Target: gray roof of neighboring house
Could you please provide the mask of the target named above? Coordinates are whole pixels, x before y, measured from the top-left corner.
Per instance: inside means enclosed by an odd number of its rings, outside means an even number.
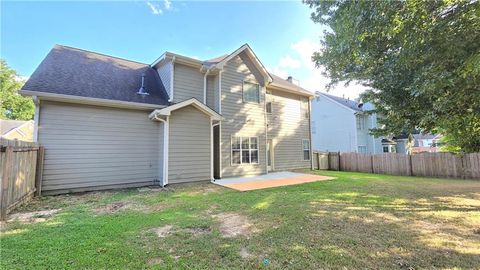
[[[433,134],[413,134],[414,139],[417,140],[434,139],[439,135]]]
[[[30,121],[12,120],[0,120],[0,135],[3,135],[7,133],[13,129],[17,128]]]
[[[321,94],[326,96],[343,105],[353,110],[358,111],[363,111],[361,107],[358,106],[361,104],[363,104],[352,100],[339,97],[324,93],[321,93]]]
[[[22,88],[22,90],[26,90],[51,93],[131,102],[164,105],[168,105],[168,96],[157,72],[147,64],[140,63],[106,55],[65,46],[55,45],[31,76]],[[142,74],[145,74],[145,81],[144,85],[149,95],[143,97],[137,93],[141,85]]]

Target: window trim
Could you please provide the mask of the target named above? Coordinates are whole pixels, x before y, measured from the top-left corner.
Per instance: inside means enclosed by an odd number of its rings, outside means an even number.
[[[259,104],[260,102],[260,95],[261,93],[260,84],[256,82],[248,80],[242,80],[242,102],[245,103],[255,103]],[[258,90],[257,101],[246,101],[244,97],[245,97],[244,94],[245,93],[244,88],[245,83],[247,83],[257,85]]]
[[[231,162],[231,166],[239,166],[245,164],[250,164],[257,165],[261,163],[259,163],[260,155],[260,144],[259,146],[260,141],[258,136],[239,136],[231,135],[231,141],[230,146],[231,150],[230,152]],[[248,138],[248,148],[249,155],[248,157],[249,161],[248,163],[244,163],[242,159],[243,151],[246,151],[247,149],[243,149],[242,146],[242,142],[244,138]],[[233,150],[241,152],[240,153],[240,163],[233,163]],[[238,149],[233,149],[233,141],[236,137],[240,139],[240,148]],[[251,162],[252,156],[252,151],[257,151],[257,162]],[[255,137],[257,141],[255,149],[251,148],[251,139]]]
[[[308,139],[302,139],[302,149],[303,161],[310,161],[311,159],[312,154],[311,151],[311,147],[310,140]],[[306,149],[304,147],[304,142],[307,141],[308,141],[308,146],[309,158],[307,159],[305,159],[305,153]]]

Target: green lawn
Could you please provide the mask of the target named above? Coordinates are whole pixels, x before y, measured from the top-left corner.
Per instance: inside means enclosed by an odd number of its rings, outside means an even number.
[[[341,269],[368,268],[383,269],[387,268],[408,269],[434,268],[443,269],[455,268],[471,269],[480,267],[480,181],[451,180],[321,171],[315,173],[338,177],[334,180],[241,193],[206,183],[171,186],[168,191],[154,192],[141,192],[136,189],[38,198],[19,212],[58,208],[63,209],[43,222],[27,223],[15,222],[2,225],[0,269],[107,269],[170,268],[193,269],[220,268],[311,269],[328,268]]]

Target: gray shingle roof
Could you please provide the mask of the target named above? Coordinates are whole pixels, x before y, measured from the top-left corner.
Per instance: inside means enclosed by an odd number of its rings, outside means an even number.
[[[140,63],[119,58],[65,46],[55,45],[22,88],[22,90],[26,90],[68,95],[114,100],[151,104],[168,105],[168,97],[157,72],[147,64]],[[145,74],[145,87],[149,95],[144,97],[140,95],[136,94],[141,85],[142,74]]]
[[[321,93],[321,94],[326,96],[343,105],[353,110],[358,111],[363,111],[361,107],[358,106],[362,103],[360,103],[353,100],[343,98],[331,95],[325,93]]]

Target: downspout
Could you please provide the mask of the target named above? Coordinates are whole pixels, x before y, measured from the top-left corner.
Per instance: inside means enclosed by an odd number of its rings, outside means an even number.
[[[219,177],[222,178],[222,173],[223,169],[222,164],[222,126],[220,121],[219,132]],[[221,114],[221,107],[222,91],[221,74],[223,71],[224,70],[220,70],[218,75],[219,77],[219,83],[218,108],[218,113]]]
[[[311,121],[311,98],[308,98],[308,118],[309,128],[310,152],[311,170],[314,170],[313,153],[313,145],[312,138]]]
[[[32,98],[35,105],[34,122],[33,143],[34,142],[38,142],[38,131],[40,112],[40,101],[37,96],[33,96]]]
[[[163,136],[164,140],[163,145],[163,172],[162,183],[162,187],[165,187],[168,183],[168,165],[169,145],[169,115],[168,117],[167,115],[165,120],[160,118],[156,115],[155,114],[154,118],[159,121],[161,121],[164,125],[164,132]]]
[[[269,173],[268,166],[268,161],[269,155],[267,150],[268,140],[268,119],[266,111],[267,98],[267,94],[266,83],[264,89],[265,89],[264,98],[264,114],[265,132],[265,166],[267,174]],[[271,152],[272,145],[270,145],[270,150]],[[273,145],[273,140],[272,143]]]

